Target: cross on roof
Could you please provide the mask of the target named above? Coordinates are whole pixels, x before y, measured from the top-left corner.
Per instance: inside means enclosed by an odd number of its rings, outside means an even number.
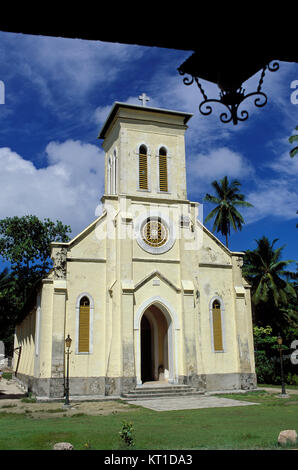
[[[146,101],[149,101],[150,100],[145,93],[141,93],[143,94],[138,97],[138,98],[141,102],[142,100],[142,106],[146,106]]]

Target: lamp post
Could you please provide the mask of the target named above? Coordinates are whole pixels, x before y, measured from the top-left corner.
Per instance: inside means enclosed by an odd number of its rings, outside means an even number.
[[[280,353],[280,357],[281,375],[281,384],[282,386],[281,397],[287,397],[285,386],[284,378],[283,365],[282,345],[283,340],[279,333],[277,339],[277,340],[279,352]]]
[[[65,400],[64,405],[68,406],[70,405],[69,396],[69,358],[70,352],[69,350],[71,345],[72,339],[71,340],[69,333],[67,337],[65,340],[65,345],[67,349],[66,351],[67,359],[67,366],[66,377],[65,396]]]

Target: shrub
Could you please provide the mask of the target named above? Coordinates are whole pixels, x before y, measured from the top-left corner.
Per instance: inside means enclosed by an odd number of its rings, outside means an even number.
[[[274,368],[273,361],[269,358],[267,356],[265,352],[266,351],[255,351],[255,364],[257,379],[258,383],[272,383],[272,381],[274,374]]]
[[[281,384],[281,373],[280,356],[277,343],[277,337],[272,335],[272,328],[269,326],[265,327],[267,328],[254,326],[254,333],[255,357],[256,374],[258,383],[277,384]],[[292,364],[290,358],[290,351],[292,350],[283,343],[283,359],[284,379],[286,384],[293,385],[297,385],[298,383],[295,365]],[[293,336],[297,331],[293,329],[291,330],[286,330],[284,334],[286,339],[285,343],[291,344]]]
[[[122,429],[119,433],[120,437],[125,444],[129,447],[131,447],[135,445],[134,439],[133,432],[134,431],[132,423],[126,421],[122,421]]]
[[[287,375],[285,380],[288,385],[298,385],[298,376],[297,374],[293,374],[289,372]]]

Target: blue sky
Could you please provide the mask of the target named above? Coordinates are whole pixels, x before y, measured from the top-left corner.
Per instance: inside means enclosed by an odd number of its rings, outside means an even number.
[[[0,144],[1,180],[0,218],[16,215],[35,214],[41,218],[48,217],[71,225],[74,236],[94,220],[103,190],[104,153],[97,136],[113,103],[117,101],[140,104],[138,97],[143,91],[150,97],[149,106],[171,109],[193,113],[186,135],[186,151],[188,199],[201,202],[205,194],[212,191],[211,182],[227,175],[229,179],[238,179],[241,183],[241,190],[255,207],[242,211],[246,222],[242,231],[231,234],[229,248],[235,251],[256,248],[255,240],[265,235],[271,240],[278,238],[277,246],[284,245],[283,259],[297,259],[297,252],[298,160],[289,158],[290,145],[288,139],[298,124],[298,104],[294,104],[292,83],[298,79],[298,64],[281,62],[279,72],[266,72],[262,90],[268,95],[268,104],[263,108],[256,108],[250,103],[245,107],[250,115],[248,120],[237,125],[220,123],[218,107],[210,116],[202,116],[197,109],[202,97],[196,85],[186,86],[176,69],[192,52],[79,40],[33,36],[0,32],[0,80],[5,84],[5,103],[0,105]],[[260,71],[243,85],[247,92],[255,91],[260,77]],[[208,97],[218,96],[218,88],[213,84],[201,81]],[[204,204],[205,217],[213,207]]]

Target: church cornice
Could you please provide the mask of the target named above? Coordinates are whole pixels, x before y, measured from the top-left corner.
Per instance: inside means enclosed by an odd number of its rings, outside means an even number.
[[[132,260],[134,262],[143,262],[148,263],[146,262],[163,263],[167,263],[178,264],[182,261],[179,259],[173,259],[157,257],[152,258],[144,257],[145,258],[139,257],[133,257]]]
[[[226,269],[232,269],[233,265],[231,264],[227,264],[209,263],[199,263],[199,267],[203,267],[210,268],[210,267]]]
[[[106,259],[104,258],[91,258],[73,257],[67,257],[67,261],[72,262],[82,262],[99,263],[105,263],[106,261]]]
[[[165,205],[170,204],[199,204],[198,202],[194,203],[186,199],[168,198],[157,196],[150,194],[150,201],[148,201],[148,191],[146,195],[132,194],[128,194],[110,195],[104,194],[101,198],[101,202],[103,203],[107,200],[118,200],[118,198],[124,198],[128,199],[132,201],[138,201],[146,203],[148,205],[161,204],[161,203]]]
[[[140,111],[147,114],[150,113],[159,113],[164,115],[168,114],[169,115],[173,115],[181,117],[185,117],[184,118],[183,122],[185,126],[187,122],[194,114],[177,111],[158,108],[141,106],[137,105],[132,105],[127,103],[115,102],[99,134],[98,139],[104,139],[108,131],[120,108],[133,110],[136,111]],[[123,120],[129,117],[127,116],[122,116]],[[141,119],[139,116],[136,118],[133,120]]]

